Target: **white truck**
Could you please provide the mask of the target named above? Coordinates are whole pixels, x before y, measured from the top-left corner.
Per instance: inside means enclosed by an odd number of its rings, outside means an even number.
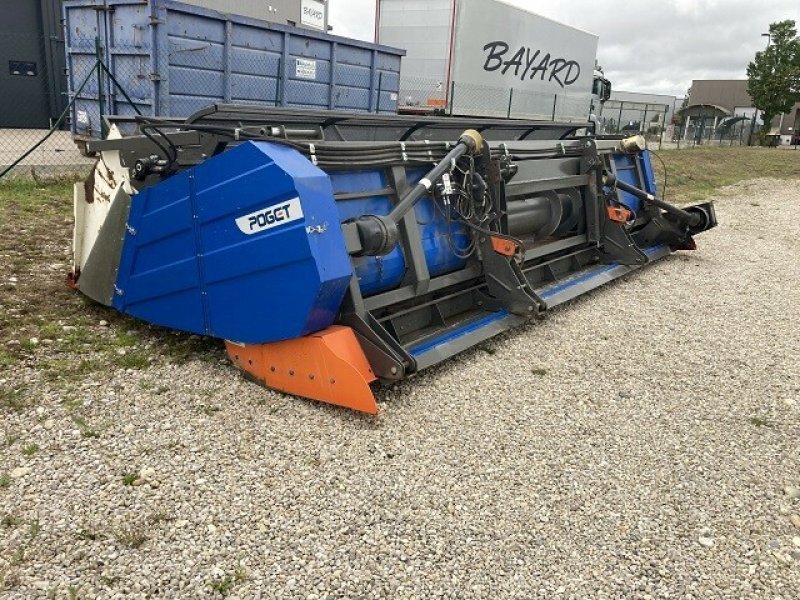
[[[376,18],[376,38],[379,43],[406,49],[407,54],[403,59],[398,103],[400,112],[438,112],[468,116],[516,117],[566,121],[586,122],[593,110],[599,111],[599,104],[610,95],[610,83],[595,69],[598,39],[595,35],[496,0],[379,0]]]

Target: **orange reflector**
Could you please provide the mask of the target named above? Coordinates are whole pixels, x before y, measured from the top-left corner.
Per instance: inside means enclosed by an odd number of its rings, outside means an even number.
[[[511,240],[498,236],[491,236],[491,241],[494,251],[505,256],[513,256],[520,251],[519,245]]]
[[[631,211],[620,207],[616,207],[608,206],[607,208],[609,219],[612,221],[620,223],[626,223],[630,219],[631,215]]]
[[[440,107],[445,107],[446,105],[446,100],[437,98],[428,98],[426,101],[427,106]]]
[[[241,345],[231,342],[226,342],[227,351],[234,364],[250,376],[267,387],[287,393],[336,405],[372,414],[377,414],[377,405],[369,385],[376,379],[352,329],[335,325],[316,333],[300,338],[271,343],[254,345]]]

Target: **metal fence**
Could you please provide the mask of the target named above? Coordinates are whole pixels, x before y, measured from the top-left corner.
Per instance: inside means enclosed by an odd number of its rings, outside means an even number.
[[[702,145],[731,146],[753,145],[758,143],[758,132],[761,124],[756,122],[751,115],[743,114],[723,118],[701,115],[694,117],[683,117],[680,123],[672,128],[667,138],[677,148]]]
[[[532,92],[522,88],[491,86],[455,81],[448,82],[405,73],[401,75],[398,108],[399,112],[414,113],[438,112],[449,115],[484,116],[498,118],[523,118],[583,122],[589,118],[591,99],[590,94]]]
[[[639,102],[614,100],[610,99],[603,104],[597,116],[600,130],[606,134],[637,133],[644,135],[650,141],[661,141],[665,131],[669,124],[669,115],[672,107],[666,104],[643,103]]]

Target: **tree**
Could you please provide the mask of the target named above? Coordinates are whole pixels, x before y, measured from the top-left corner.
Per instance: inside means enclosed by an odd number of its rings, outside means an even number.
[[[796,101],[800,100],[800,40],[793,20],[786,20],[770,24],[770,43],[766,50],[757,52],[754,60],[747,66],[748,84],[748,91],[756,108],[762,112],[763,122],[762,136],[768,134],[772,119],[778,115],[789,112]]]

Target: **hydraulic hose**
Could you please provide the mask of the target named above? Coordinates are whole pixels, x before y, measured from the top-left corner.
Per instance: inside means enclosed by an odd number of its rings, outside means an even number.
[[[398,203],[388,215],[365,215],[344,224],[346,233],[354,227],[358,240],[358,247],[352,254],[359,256],[376,256],[388,254],[396,245],[399,239],[399,224],[403,218],[415,205],[451,167],[453,163],[466,154],[479,154],[483,147],[483,139],[477,131],[465,130],[455,147],[424,176],[415,186],[405,193]]]
[[[605,179],[605,184],[612,188],[617,188],[633,195],[643,201],[651,204],[671,214],[686,224],[691,227],[696,227],[702,224],[703,219],[700,215],[691,213],[668,203],[645,191],[618,179],[613,173],[607,173]]]

